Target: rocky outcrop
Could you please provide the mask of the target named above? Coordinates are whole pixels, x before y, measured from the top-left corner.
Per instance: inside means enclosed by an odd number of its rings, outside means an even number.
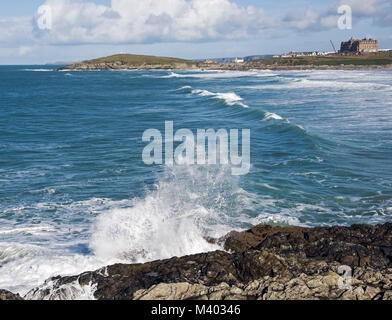
[[[294,66],[282,65],[268,65],[261,62],[248,62],[240,64],[238,63],[222,63],[224,64],[214,63],[210,64],[204,63],[177,63],[155,64],[134,64],[124,63],[120,61],[114,62],[104,62],[100,63],[82,62],[74,63],[62,68],[57,69],[58,71],[75,70],[87,71],[92,70],[170,70],[191,69],[233,71],[265,70],[356,70],[379,69],[392,69],[392,65],[339,65],[335,66],[321,65],[298,65]]]
[[[301,228],[303,227],[274,227],[266,225],[259,225],[245,232],[233,232],[226,236],[224,247],[227,250],[243,252],[251,249],[270,252],[286,258],[301,258],[329,262],[335,261],[353,268],[360,267],[370,267],[378,269],[388,268],[392,266],[392,223],[376,226],[362,225],[354,225],[350,228],[337,226],[333,227]]]
[[[123,70],[146,69],[181,69],[196,68],[197,62],[195,61],[176,58],[168,57],[163,57],[143,55],[127,54],[119,54],[105,57],[73,63],[57,70]]]
[[[4,290],[0,290],[0,301],[13,300],[24,300],[18,295],[20,294],[14,294],[8,291]]]
[[[93,70],[157,70],[157,69],[161,70],[184,69],[193,69],[197,68],[197,64],[177,63],[155,64],[149,64],[145,63],[141,64],[132,64],[124,63],[120,61],[115,62],[106,62],[98,63],[84,62],[74,63],[64,67],[58,69],[59,71],[72,70],[80,70],[84,71]]]
[[[29,292],[24,298],[29,299],[65,299],[90,298],[106,300],[110,299],[157,300],[182,300],[186,299],[205,300],[255,299],[264,300],[331,299],[362,299],[367,300],[392,299],[392,223],[378,226],[355,225],[351,227],[322,227],[316,228],[257,226],[245,232],[232,232],[224,238],[213,241],[221,242],[227,251],[219,251],[134,265],[119,264],[106,267],[99,270],[71,277],[59,277],[50,279],[43,285]]]

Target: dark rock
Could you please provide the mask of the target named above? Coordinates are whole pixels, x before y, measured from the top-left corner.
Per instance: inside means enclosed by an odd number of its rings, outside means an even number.
[[[93,272],[86,272],[78,276],[50,278],[45,284],[29,292],[25,298],[32,299],[60,299],[91,298],[107,300],[136,299],[327,299],[392,299],[392,267],[391,262],[392,234],[392,223],[378,226],[324,227],[314,228],[258,226],[244,232],[233,232],[217,242],[225,241],[225,249],[231,252],[218,251],[134,265],[118,264],[109,266]],[[353,275],[348,289],[338,284],[342,279],[338,274],[342,265],[352,266]]]
[[[0,301],[11,300],[24,300],[18,295],[20,294],[14,294],[6,290],[0,290]]]
[[[232,232],[226,238],[225,249],[233,251],[262,250],[277,254],[284,257],[296,257],[316,259],[330,262],[335,261],[354,267],[363,266],[371,266],[377,268],[383,268],[392,267],[392,223],[376,226],[362,225],[354,225],[350,227],[322,227],[312,228],[290,227],[275,227],[267,225],[260,225],[244,232]]]

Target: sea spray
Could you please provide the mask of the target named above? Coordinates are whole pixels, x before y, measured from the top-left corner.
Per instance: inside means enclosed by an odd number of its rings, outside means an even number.
[[[187,165],[192,165],[196,164],[201,165],[214,165],[219,164],[225,166],[230,163],[232,165],[231,172],[232,175],[247,175],[250,171],[251,166],[250,161],[250,143],[251,133],[250,129],[242,129],[241,134],[242,138],[240,144],[239,129],[230,129],[230,133],[225,129],[197,129],[196,135],[189,129],[183,128],[174,132],[174,125],[173,121],[165,121],[165,131],[163,135],[158,129],[149,129],[145,130],[142,136],[142,141],[148,143],[144,148],[142,154],[142,158],[145,165],[162,165],[173,166],[174,163],[181,166],[184,158]],[[174,142],[181,143],[175,148]],[[163,150],[165,151],[164,158],[163,157]]]
[[[208,236],[216,237],[221,236],[228,232],[233,224],[231,213],[235,194],[242,192],[238,185],[238,178],[230,175],[230,167],[179,165],[166,168],[153,191],[149,192],[144,199],[135,199],[132,208],[110,210],[100,215],[94,225],[91,246],[96,255],[110,258],[115,257],[135,262],[139,262],[185,255],[214,250],[220,248],[204,239]]]

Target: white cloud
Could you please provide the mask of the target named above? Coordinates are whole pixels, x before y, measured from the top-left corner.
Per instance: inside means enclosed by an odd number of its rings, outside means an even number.
[[[319,27],[319,21],[320,17],[319,13],[314,10],[310,5],[303,16],[297,12],[293,11],[287,14],[284,20],[288,25],[289,26],[295,29],[302,30],[313,29],[317,27]]]
[[[380,14],[382,5],[385,0],[340,0],[339,5],[347,5],[351,7],[354,16],[361,17],[369,17],[374,16]]]
[[[391,0],[340,0],[332,5],[326,10],[317,12],[310,7],[309,6],[304,14],[299,14],[296,12],[292,12],[286,15],[283,21],[291,28],[301,31],[320,31],[335,28],[337,28],[337,23],[340,16],[338,13],[338,8],[343,5],[347,5],[351,7],[352,11],[354,24],[359,22],[363,19],[368,19],[372,20],[374,24],[386,27],[392,25],[392,7]]]
[[[48,30],[39,30],[37,22],[35,26],[36,37],[45,43],[58,44],[83,43],[142,43],[168,41],[207,41],[211,40],[247,38],[261,35],[273,25],[272,19],[267,16],[262,9],[258,9],[251,6],[247,7],[241,7],[228,0],[139,0],[112,0],[111,7],[73,0],[48,0],[43,4],[52,8],[52,28]]]
[[[237,4],[232,0],[112,0],[110,6],[98,5],[90,0],[43,0],[42,4],[50,7],[52,14],[52,28],[48,30],[39,29],[39,14],[32,17],[0,18],[0,44],[3,48],[8,47],[18,48],[19,53],[28,54],[28,48],[48,45],[97,44],[139,44],[169,42],[205,42],[223,40],[234,40],[256,38],[264,38],[272,36],[287,36],[288,30],[301,31],[319,31],[337,28],[338,15],[337,8],[344,3],[352,6],[354,26],[364,19],[372,20],[375,25],[386,27],[392,26],[392,0],[338,0],[324,10],[309,7],[303,12],[290,12],[282,21],[276,21],[267,14],[263,9]]]
[[[12,45],[17,46],[32,41],[32,29],[33,29],[30,17],[17,17],[13,18],[0,18],[0,43],[4,45]]]
[[[36,49],[35,47],[25,46],[20,46],[18,50],[18,54],[19,56],[23,56],[28,54],[32,52]]]

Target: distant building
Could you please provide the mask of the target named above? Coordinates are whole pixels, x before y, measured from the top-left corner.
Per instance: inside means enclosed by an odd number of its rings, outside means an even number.
[[[359,40],[351,38],[349,41],[341,43],[341,47],[340,52],[343,53],[353,53],[372,52],[378,52],[378,40],[377,40],[370,38],[365,38],[361,40]]]
[[[244,63],[244,59],[242,58],[235,58],[234,62],[237,63]]]
[[[273,57],[275,58],[279,58],[277,57],[284,58],[293,58],[300,57],[317,56],[321,56],[329,54],[326,52],[310,51],[312,52],[295,52],[291,51],[291,52],[280,55],[277,55]]]

